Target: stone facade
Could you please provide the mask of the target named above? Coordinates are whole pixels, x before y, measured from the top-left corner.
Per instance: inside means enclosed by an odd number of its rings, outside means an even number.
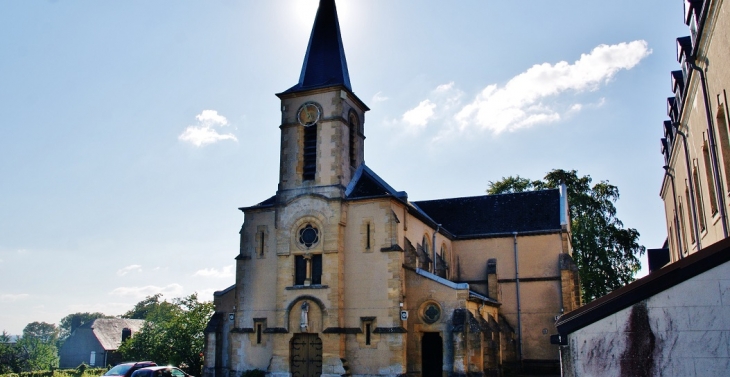
[[[728,5],[721,0],[686,1],[684,18],[690,36],[677,39],[679,67],[670,75],[674,96],[668,99],[668,119],[663,126],[662,151],[664,155],[666,173],[661,186],[661,196],[664,202],[666,224],[669,237],[667,244],[671,262],[677,261],[728,236],[728,210],[730,203],[730,131],[727,112],[728,90],[730,86],[730,69],[726,63],[730,58],[730,21]]]
[[[558,350],[549,341],[549,334],[555,334],[554,317],[581,304],[575,290],[579,283],[568,240],[570,232],[565,188],[517,195],[410,202],[405,192],[397,192],[364,164],[365,114],[369,109],[351,90],[333,0],[321,0],[299,84],[278,95],[282,103],[279,189],[272,198],[241,210],[244,214],[234,286],[215,295],[216,312],[206,331],[205,377],[237,377],[247,370],[261,369],[271,376],[347,375],[360,376],[500,375],[505,367],[516,368],[532,364],[558,370]],[[482,215],[493,219],[491,224],[480,219]],[[522,215],[535,211],[534,219]],[[322,76],[323,82],[310,78]]]

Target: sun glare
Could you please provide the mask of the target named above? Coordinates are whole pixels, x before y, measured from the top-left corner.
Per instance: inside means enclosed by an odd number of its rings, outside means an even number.
[[[319,2],[319,0],[289,0],[290,7],[289,8],[293,14],[292,18],[296,23],[296,27],[299,28],[303,27],[309,29],[311,27],[315,17]],[[338,16],[341,27],[344,25],[349,25],[354,21],[353,19],[354,9],[356,6],[353,1],[340,0],[336,2]]]
[[[318,0],[289,0],[288,3],[292,5],[288,8],[292,13],[292,18],[296,23],[296,28],[306,27],[310,27],[314,19],[318,5]]]

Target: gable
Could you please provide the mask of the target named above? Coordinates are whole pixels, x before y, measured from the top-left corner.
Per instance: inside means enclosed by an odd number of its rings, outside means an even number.
[[[90,323],[83,325],[80,329],[88,326],[92,330],[94,335],[105,350],[116,350],[121,345],[122,331],[125,327],[132,331],[132,336],[140,330],[144,324],[146,320],[133,319],[111,318],[105,318],[103,319],[97,319]]]

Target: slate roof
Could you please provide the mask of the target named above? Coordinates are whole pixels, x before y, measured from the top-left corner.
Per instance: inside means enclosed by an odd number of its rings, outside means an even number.
[[[312,30],[299,81],[296,85],[283,93],[289,93],[326,87],[341,85],[352,91],[340,30],[336,8],[334,0],[320,0],[319,6]]]
[[[358,199],[376,197],[391,196],[406,200],[408,195],[402,191],[397,191],[370,169],[364,163],[359,166],[346,190],[345,195],[347,199]]]
[[[106,350],[116,350],[121,344],[122,330],[125,328],[129,328],[133,334],[139,331],[145,323],[145,320],[116,318],[100,318],[79,327],[79,329],[90,328],[101,345]]]
[[[275,205],[276,201],[276,197],[275,195],[255,205],[248,207],[239,207],[239,210],[243,211],[251,209],[256,209],[261,208],[272,207]]]
[[[545,190],[519,193],[456,198],[413,202],[412,204],[456,236],[471,236],[520,232],[556,231],[561,229],[560,216],[560,193],[558,189]]]
[[[411,202],[407,202],[407,194],[402,191],[396,191],[363,163],[356,172],[346,190],[346,198],[351,200],[369,198],[391,196],[408,203],[416,212],[434,224],[441,224],[443,229],[457,237],[467,237],[491,235],[501,235],[514,232],[560,231],[561,227],[560,189],[554,189],[510,194],[490,195]]]

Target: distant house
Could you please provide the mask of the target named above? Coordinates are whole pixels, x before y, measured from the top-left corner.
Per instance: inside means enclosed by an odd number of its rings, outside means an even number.
[[[85,324],[75,329],[59,350],[60,368],[74,368],[83,363],[92,366],[102,367],[116,364],[122,361],[120,355],[116,352],[122,342],[140,330],[145,322],[145,320],[113,318],[102,318]]]

